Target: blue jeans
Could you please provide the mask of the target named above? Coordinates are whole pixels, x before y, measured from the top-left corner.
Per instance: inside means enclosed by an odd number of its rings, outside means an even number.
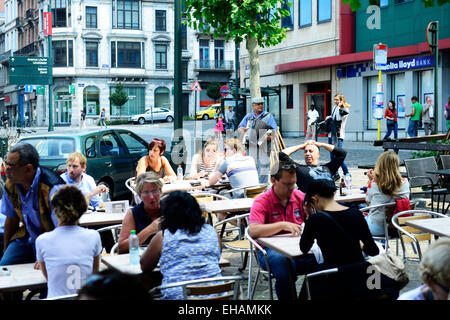
[[[407,131],[409,136],[411,137],[415,137],[417,136],[419,121],[415,120],[410,120],[409,123]]]
[[[383,139],[384,140],[388,138],[391,134],[393,130],[394,133],[394,139],[397,139],[398,135],[398,123],[396,122],[395,121],[394,125],[387,125],[387,132]]]
[[[292,285],[289,278],[289,272],[288,268],[293,268],[296,275],[312,272],[316,269],[318,265],[313,255],[307,255],[301,258],[294,260],[289,260],[284,256],[277,252],[267,247],[265,248],[267,254],[271,272],[275,279],[275,290],[279,300],[293,300],[298,297],[292,297],[291,286]],[[263,269],[267,270],[264,255],[258,250],[258,262]],[[298,280],[296,276],[294,280]]]
[[[6,250],[3,255],[2,259],[0,261],[0,266],[6,265],[10,265],[28,263],[32,263],[36,261],[34,250],[31,244],[21,244],[16,241],[12,241],[8,246]]]
[[[375,223],[371,220],[370,216],[365,216],[365,218],[371,234],[374,236],[384,235],[385,231],[384,229],[384,225]]]
[[[344,175],[345,175],[350,172],[349,171],[347,166],[344,160],[341,165],[341,167],[343,171]],[[337,146],[338,147],[342,148],[343,144],[343,139],[338,139]],[[335,156],[330,152],[330,160],[334,160]],[[332,140],[330,136],[328,139],[328,143],[331,144],[332,144]],[[336,174],[337,172],[336,173],[332,173],[332,174]]]

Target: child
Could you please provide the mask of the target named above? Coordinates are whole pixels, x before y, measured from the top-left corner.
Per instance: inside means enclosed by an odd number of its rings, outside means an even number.
[[[44,276],[47,280],[48,294],[47,298],[73,294],[76,294],[90,274],[98,271],[102,247],[99,233],[97,231],[84,228],[77,225],[79,219],[87,209],[87,203],[85,198],[79,189],[73,185],[65,185],[58,190],[52,198],[51,203],[54,209],[56,218],[58,219],[58,227],[52,231],[40,235],[36,240],[36,255],[39,266]]]

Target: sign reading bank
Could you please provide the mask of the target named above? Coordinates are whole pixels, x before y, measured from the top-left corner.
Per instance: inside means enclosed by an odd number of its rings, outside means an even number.
[[[388,61],[388,62],[384,71],[392,71],[407,70],[411,69],[420,68],[432,67],[435,65],[435,61],[434,56],[424,56],[422,57],[407,58],[403,59],[395,60]]]

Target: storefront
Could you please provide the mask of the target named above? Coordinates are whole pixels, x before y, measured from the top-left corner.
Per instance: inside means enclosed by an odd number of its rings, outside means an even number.
[[[431,96],[434,106],[434,74],[435,58],[430,55],[420,56],[389,59],[387,69],[382,72],[381,82],[383,86],[384,100],[384,108],[386,108],[388,101],[392,100],[396,104],[399,131],[404,133],[399,133],[399,137],[405,136],[409,118],[404,116],[411,112],[411,97],[417,96],[420,103],[425,103],[427,97]],[[353,133],[359,132],[368,139],[375,139],[377,134],[378,121],[374,116],[376,94],[378,81],[378,71],[373,68],[372,61],[338,66],[338,73],[340,90],[346,98],[347,102],[351,104],[350,113],[351,121],[347,122],[346,132]],[[442,107],[438,104],[434,109],[439,119],[438,131],[442,131]],[[386,131],[386,121],[381,119],[381,132]],[[444,97],[439,97],[441,102]]]

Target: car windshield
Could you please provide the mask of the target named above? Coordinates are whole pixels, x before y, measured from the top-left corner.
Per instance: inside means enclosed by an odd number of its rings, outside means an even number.
[[[70,154],[75,151],[75,140],[71,138],[30,138],[22,141],[29,143],[34,146],[38,152],[41,159],[60,159],[62,158],[67,159]]]

